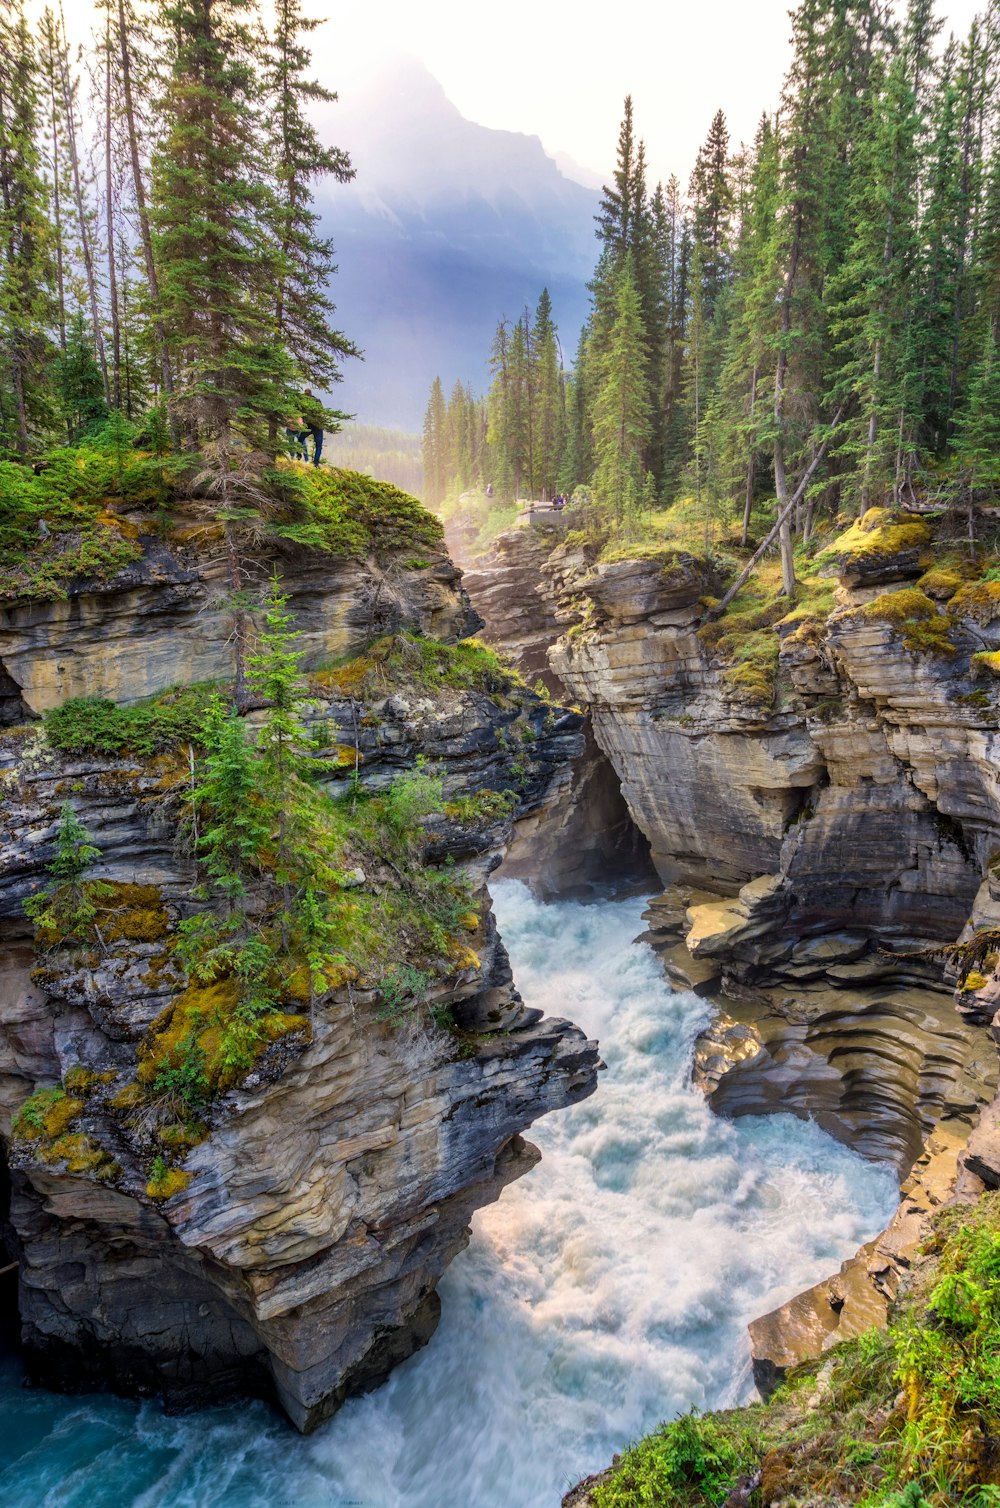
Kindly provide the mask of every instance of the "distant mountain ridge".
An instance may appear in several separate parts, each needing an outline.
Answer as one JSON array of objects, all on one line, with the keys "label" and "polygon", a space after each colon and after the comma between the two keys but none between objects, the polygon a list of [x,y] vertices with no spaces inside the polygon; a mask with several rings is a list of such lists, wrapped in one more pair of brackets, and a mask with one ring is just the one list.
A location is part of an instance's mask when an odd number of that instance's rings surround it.
[{"label": "distant mountain ridge", "polygon": [[333,107],[321,133],[350,152],[358,175],[352,184],[321,186],[317,205],[336,246],[339,270],[333,284],[338,324],[366,353],[365,363],[348,362],[334,401],[366,422],[418,428],[433,377],[439,374],[448,388],[457,377],[482,390],[488,378],[484,362],[499,315],[514,317],[548,285],[567,360],[572,354],[587,307],[586,283],[595,262],[594,216],[598,194],[565,175],[535,137],[483,127],[465,119],[423,65],[406,60],[353,100]]}]

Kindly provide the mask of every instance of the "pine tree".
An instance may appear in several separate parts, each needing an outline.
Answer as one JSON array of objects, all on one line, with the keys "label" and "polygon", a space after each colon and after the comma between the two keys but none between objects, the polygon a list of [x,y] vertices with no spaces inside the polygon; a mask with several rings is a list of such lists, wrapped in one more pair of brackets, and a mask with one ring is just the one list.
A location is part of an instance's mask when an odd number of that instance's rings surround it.
[{"label": "pine tree", "polygon": [[41,174],[40,135],[40,79],[35,53],[24,12],[20,8],[10,17],[0,15],[0,363],[0,442],[26,457],[34,440],[52,421],[49,384],[53,351],[49,331],[57,315],[51,288],[53,267],[46,187]]},{"label": "pine tree", "polygon": [[534,399],[535,470],[540,496],[552,499],[557,489],[558,477],[565,441],[565,422],[564,399],[556,328],[553,322],[551,300],[547,288],[542,290],[537,305],[531,339],[535,370]]},{"label": "pine tree", "polygon": [[424,420],[422,447],[424,490],[425,500],[432,506],[440,505],[445,499],[447,488],[446,461],[446,409],[442,385],[439,377],[434,378]]},{"label": "pine tree", "polygon": [[292,627],[293,617],[287,610],[288,597],[283,593],[276,572],[269,583],[264,604],[264,623],[256,653],[248,658],[248,684],[251,692],[266,702],[264,723],[256,739],[260,758],[262,791],[277,819],[277,829],[275,877],[282,890],[284,940],[286,949],[291,900],[291,870],[288,832],[294,820],[294,796],[295,750],[309,738],[300,718],[304,692],[301,676],[302,651],[297,646],[302,636]]},{"label": "pine tree", "polygon": [[720,109],[714,116],[705,142],[698,152],[689,187],[689,195],[692,211],[692,240],[698,254],[701,271],[703,307],[705,322],[711,321],[716,301],[729,278],[734,191],[729,172],[729,134],[724,114]]},{"label": "pine tree", "polygon": [[108,900],[114,892],[107,882],[85,878],[93,866],[101,857],[101,850],[93,843],[92,836],[69,802],[61,807],[55,831],[55,852],[47,868],[50,879],[44,890],[24,902],[24,913],[35,923],[40,941],[54,947],[69,942],[90,942],[96,933],[100,940],[99,920],[100,902]]},{"label": "pine tree", "polygon": [[162,17],[175,39],[175,53],[161,108],[170,128],[154,156],[150,216],[160,283],[159,318],[169,332],[176,366],[170,404],[173,419],[192,449],[201,449],[218,517],[224,522],[236,673],[236,704],[246,706],[246,656],[250,628],[243,554],[247,535],[269,509],[274,482],[268,476],[291,405],[289,386],[293,371],[287,352],[274,336],[274,291],[286,267],[273,233],[276,199],[263,174],[267,158],[256,103],[258,92],[255,34],[245,20],[251,0],[167,0]]},{"label": "pine tree", "polygon": [[592,405],[596,465],[594,475],[594,490],[598,506],[608,518],[617,537],[631,540],[643,491],[646,451],[651,435],[649,392],[646,381],[647,357],[639,297],[631,256],[627,253],[615,281],[615,319],[610,332],[607,350],[597,370],[598,385]]},{"label": "pine tree", "polygon": [[330,278],[336,271],[332,240],[319,234],[319,216],[313,207],[311,185],[318,177],[329,176],[343,184],[356,176],[348,155],[339,148],[323,145],[307,111],[318,102],[333,103],[338,96],[308,76],[311,55],[303,41],[321,22],[303,17],[299,0],[278,0],[268,85],[273,98],[272,150],[276,183],[273,229],[282,257],[276,289],[275,328],[279,340],[287,347],[300,379],[324,387],[340,379],[340,361],[360,354],[355,344],[329,324],[336,309],[327,291]]},{"label": "pine tree", "polygon": [[215,697],[210,707],[202,729],[205,752],[203,776],[191,794],[192,809],[201,814],[197,848],[214,889],[225,901],[230,915],[237,918],[239,901],[247,895],[251,879],[259,872],[261,852],[271,839],[273,828],[272,814],[262,796],[257,756],[247,739],[243,719]]},{"label": "pine tree", "polygon": [[176,51],[161,110],[172,125],[154,157],[151,213],[155,260],[160,272],[160,316],[170,332],[179,363],[171,406],[192,442],[214,446],[224,510],[232,506],[240,494],[238,449],[269,450],[269,424],[285,424],[290,366],[283,348],[274,339],[273,299],[285,266],[273,236],[275,199],[262,175],[261,127],[255,106],[259,91],[253,31],[244,19],[250,0],[167,0],[162,17],[176,37]]},{"label": "pine tree", "polygon": [[71,318],[67,332],[65,350],[56,360],[54,385],[60,411],[72,444],[107,418],[108,408],[104,395],[104,384],[94,353],[92,341],[83,312],[78,310]]}]

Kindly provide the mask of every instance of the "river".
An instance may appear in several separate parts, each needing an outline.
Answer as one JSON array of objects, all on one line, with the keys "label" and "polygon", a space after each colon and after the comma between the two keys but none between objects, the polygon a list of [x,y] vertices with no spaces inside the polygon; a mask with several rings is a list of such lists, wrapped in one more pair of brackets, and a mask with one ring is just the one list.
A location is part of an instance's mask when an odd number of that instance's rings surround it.
[{"label": "river", "polygon": [[157,1405],[96,1396],[68,1399],[21,1389],[15,1356],[0,1359],[0,1500],[6,1508],[465,1508],[557,1508],[563,1490],[654,1424],[687,1408],[724,1406],[751,1396],[746,1322],[826,1275],[887,1222],[898,1192],[892,1169],[865,1162],[812,1124],[784,1115],[726,1121],[714,1116],[688,1081],[691,1041],[710,1011],[696,995],[670,990],[650,949],[631,943],[641,928],[642,901],[540,904],[519,882],[494,885],[497,916],[526,1002],[571,1019],[600,1040],[607,1067],[591,1100],[539,1122],[529,1135],[543,1149],[543,1162],[476,1218],[472,1241],[440,1283],[443,1317],[435,1339],[373,1394],[350,1401],[332,1421],[304,1440],[260,1402],[169,1419]]}]

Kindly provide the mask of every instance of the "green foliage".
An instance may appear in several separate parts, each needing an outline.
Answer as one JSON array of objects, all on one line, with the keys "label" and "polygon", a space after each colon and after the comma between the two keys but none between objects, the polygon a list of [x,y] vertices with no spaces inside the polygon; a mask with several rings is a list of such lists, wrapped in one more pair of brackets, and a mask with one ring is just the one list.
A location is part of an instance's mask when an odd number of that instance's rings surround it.
[{"label": "green foliage", "polygon": [[55,853],[47,868],[52,879],[43,891],[24,902],[24,912],[35,924],[37,941],[47,947],[91,940],[95,936],[99,904],[113,893],[111,885],[106,882],[85,879],[87,872],[102,855],[69,802],[62,806],[55,833]]},{"label": "green foliage", "polygon": [[403,633],[387,636],[374,642],[362,654],[331,668],[312,672],[309,677],[310,685],[318,689],[351,695],[362,699],[384,697],[390,690],[432,692],[444,690],[475,691],[494,698],[515,698],[524,692],[524,682],[497,652],[477,639],[466,639],[452,645]]},{"label": "green foliage", "polygon": [[96,753],[147,758],[199,740],[208,705],[214,693],[208,686],[194,686],[163,694],[148,702],[124,706],[96,697],[73,698],[43,715],[46,736],[53,747],[65,753]]},{"label": "green foliage", "polygon": [[294,508],[275,522],[271,529],[276,537],[333,554],[361,556],[371,552],[380,557],[400,549],[439,548],[444,535],[441,523],[414,498],[389,483],[377,481],[363,474],[326,466],[289,466],[283,468],[283,475],[292,475],[295,481]]},{"label": "green foliage", "polygon": [[0,461],[0,599],[21,596],[45,598],[66,597],[69,584],[80,577],[107,581],[139,556],[134,529],[107,509],[110,499],[121,494],[117,487],[129,492],[135,468],[130,468],[123,479],[112,457],[103,449],[87,446],[52,453],[38,474],[19,464]]},{"label": "green foliage", "polygon": [[624,1454],[610,1481],[595,1487],[593,1496],[596,1508],[652,1508],[653,1504],[717,1505],[740,1472],[753,1465],[753,1437],[741,1438],[712,1417],[691,1412],[664,1426]]}]

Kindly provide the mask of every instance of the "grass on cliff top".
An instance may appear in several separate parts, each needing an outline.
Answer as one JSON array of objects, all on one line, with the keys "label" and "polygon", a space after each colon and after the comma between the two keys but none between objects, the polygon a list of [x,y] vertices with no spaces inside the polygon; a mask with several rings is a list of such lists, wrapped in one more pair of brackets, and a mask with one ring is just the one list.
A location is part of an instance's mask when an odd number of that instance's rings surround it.
[{"label": "grass on cliff top", "polygon": [[781,594],[781,570],[779,561],[766,559],[719,619],[703,624],[697,635],[710,653],[723,661],[723,681],[736,699],[765,711],[772,707],[778,680],[780,642],[777,625],[794,625],[793,632],[803,639],[821,628],[833,606],[833,583],[818,577],[815,568],[801,553],[797,565],[800,577],[793,600]]},{"label": "grass on cliff top", "polygon": [[821,1508],[995,1508],[1000,1502],[1000,1194],[990,1193],[974,1207],[951,1207],[936,1218],[935,1253],[916,1281],[913,1293],[897,1306],[887,1330],[869,1332],[800,1369],[769,1403],[724,1413],[682,1416],[632,1447],[591,1495],[598,1508],[715,1508],[740,1478],[761,1474],[761,1486],[749,1499],[752,1508],[771,1501]]},{"label": "grass on cliff top", "polygon": [[[204,468],[199,458],[163,456],[141,447],[136,428],[115,415],[103,428],[75,445],[59,448],[42,457],[34,467],[11,461],[0,462],[0,601],[19,598],[64,599],[75,580],[107,581],[141,556],[140,534],[171,533],[171,509],[176,501],[190,497]],[[271,477],[275,497],[257,531],[267,539],[341,556],[388,555],[405,549],[439,551],[443,538],[442,524],[414,498],[390,484],[356,472],[280,459]],[[193,542],[221,531],[209,498],[198,504],[204,522],[174,531],[174,538]]]},{"label": "grass on cliff top", "polygon": [[328,694],[353,696],[361,700],[376,700],[391,693],[413,691],[430,694],[444,689],[476,691],[499,700],[524,692],[527,683],[494,649],[473,637],[451,644],[403,632],[381,637],[368,646],[363,653],[309,673],[308,680],[311,688]]}]

